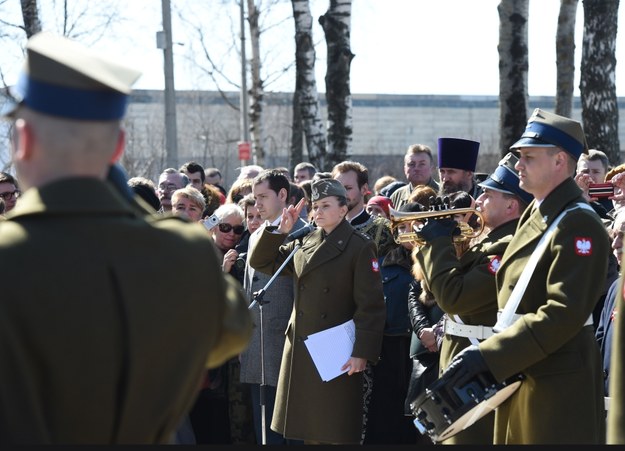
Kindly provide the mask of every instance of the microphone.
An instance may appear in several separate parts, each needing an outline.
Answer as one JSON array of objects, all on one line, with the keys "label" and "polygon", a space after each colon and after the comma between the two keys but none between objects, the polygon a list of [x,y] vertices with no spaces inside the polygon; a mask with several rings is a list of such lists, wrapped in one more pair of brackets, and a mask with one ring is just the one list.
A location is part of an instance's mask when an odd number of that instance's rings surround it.
[{"label": "microphone", "polygon": [[311,223],[289,234],[287,238],[287,242],[302,238],[306,236],[310,233],[316,229],[316,226]]}]

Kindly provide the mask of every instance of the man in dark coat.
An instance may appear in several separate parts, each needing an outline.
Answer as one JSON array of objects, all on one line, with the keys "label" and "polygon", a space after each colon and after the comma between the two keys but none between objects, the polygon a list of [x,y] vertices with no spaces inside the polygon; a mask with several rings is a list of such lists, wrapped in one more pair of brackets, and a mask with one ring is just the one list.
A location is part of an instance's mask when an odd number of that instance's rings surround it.
[{"label": "man in dark coat", "polygon": [[[5,285],[0,302],[0,443],[37,444],[126,444],[171,443],[175,431],[194,400],[204,371],[241,352],[251,335],[251,319],[243,296],[233,280],[223,277],[215,248],[202,226],[175,217],[151,215],[141,210],[105,179],[110,166],[120,158],[125,143],[121,123],[131,86],[140,74],[134,70],[104,59],[73,41],[43,32],[28,40],[26,68],[13,92],[15,100],[4,113],[13,121],[12,158],[25,195],[0,225],[0,272],[14,283]],[[210,290],[180,289],[179,281],[202,281]],[[188,265],[190,255],[201,256]]]},{"label": "man in dark coat", "polygon": [[494,444],[599,444],[605,442],[604,390],[599,349],[594,336],[592,312],[603,289],[610,247],[607,232],[599,217],[583,198],[581,191],[573,179],[577,159],[587,148],[581,123],[537,108],[531,117],[521,138],[511,148],[520,154],[516,167],[519,173],[521,187],[536,197],[520,218],[516,231],[504,254],[496,275],[499,307],[502,311],[494,328],[496,333],[476,346],[472,345],[455,357],[443,377],[469,379],[489,373],[500,383],[520,373],[526,377],[519,388],[496,409]]}]

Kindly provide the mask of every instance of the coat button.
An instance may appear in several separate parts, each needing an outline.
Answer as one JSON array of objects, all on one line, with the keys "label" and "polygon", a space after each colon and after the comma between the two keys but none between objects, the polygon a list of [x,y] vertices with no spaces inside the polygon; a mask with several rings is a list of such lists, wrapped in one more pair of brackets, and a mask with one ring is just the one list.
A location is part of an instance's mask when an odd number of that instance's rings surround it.
[{"label": "coat button", "polygon": [[298,336],[297,338],[296,336],[296,340],[299,342],[302,342],[303,341],[302,337]]},{"label": "coat button", "polygon": [[301,311],[300,311],[297,313],[298,317],[301,317],[305,314]]},{"label": "coat button", "polygon": [[328,289],[327,287],[323,289],[324,294],[325,293],[328,293],[329,291],[329,287]]},{"label": "coat button", "polygon": [[322,315],[321,313],[321,318],[323,319],[327,318],[327,314],[323,313]]}]

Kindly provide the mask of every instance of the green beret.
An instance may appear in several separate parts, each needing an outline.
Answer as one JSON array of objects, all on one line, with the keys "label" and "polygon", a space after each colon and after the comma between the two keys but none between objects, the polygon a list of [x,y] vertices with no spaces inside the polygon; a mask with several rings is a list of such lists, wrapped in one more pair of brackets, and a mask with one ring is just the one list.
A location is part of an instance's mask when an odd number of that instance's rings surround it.
[{"label": "green beret", "polygon": [[342,183],[335,179],[329,178],[314,181],[311,185],[311,201],[316,201],[323,198],[331,196],[337,196],[345,198],[347,197],[346,191]]}]

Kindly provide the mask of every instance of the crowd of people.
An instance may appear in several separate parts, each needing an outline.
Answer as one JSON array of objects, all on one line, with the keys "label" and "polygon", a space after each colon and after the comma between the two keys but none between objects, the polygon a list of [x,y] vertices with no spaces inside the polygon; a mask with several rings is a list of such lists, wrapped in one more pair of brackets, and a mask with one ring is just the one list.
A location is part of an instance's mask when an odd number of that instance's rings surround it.
[{"label": "crowd of people", "polygon": [[[0,172],[0,266],[7,283],[0,305],[0,443],[49,444],[137,443],[286,445],[301,444],[588,444],[625,443],[623,322],[618,314],[624,293],[620,275],[625,222],[625,164],[612,165],[603,151],[588,148],[580,122],[536,108],[524,131],[492,173],[478,178],[479,141],[442,136],[435,151],[425,144],[409,144],[403,157],[404,180],[387,174],[371,182],[367,166],[348,159],[325,171],[306,161],[287,167],[243,166],[232,184],[223,179],[220,170],[192,161],[162,170],[156,181],[126,172],[119,162],[124,148],[123,120],[127,98],[139,73],[110,61],[68,39],[43,33],[29,39],[23,82],[11,92],[15,99],[3,114],[12,124],[12,171]],[[335,377],[324,381],[308,350],[307,337],[349,323],[354,346]],[[515,387],[486,407],[476,396],[476,391]],[[475,405],[470,421],[457,413]],[[444,407],[427,405],[436,396]],[[54,102],[69,95],[73,102]]]}]

